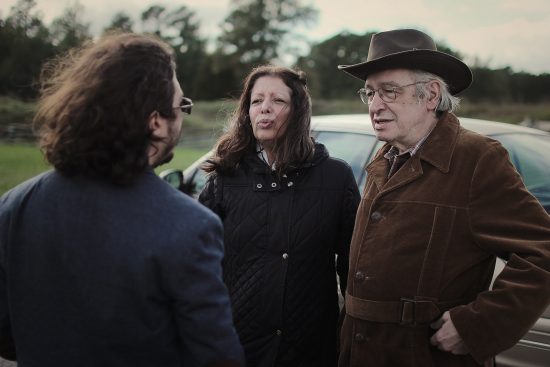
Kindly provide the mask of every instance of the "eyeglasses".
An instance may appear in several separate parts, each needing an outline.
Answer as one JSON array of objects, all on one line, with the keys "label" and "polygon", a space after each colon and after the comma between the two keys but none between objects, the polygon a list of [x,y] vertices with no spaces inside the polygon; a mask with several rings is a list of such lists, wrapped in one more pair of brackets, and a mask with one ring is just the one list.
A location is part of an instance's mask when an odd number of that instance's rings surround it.
[{"label": "eyeglasses", "polygon": [[423,83],[427,83],[429,81],[419,81],[414,83],[398,86],[400,85],[385,85],[377,89],[366,88],[362,88],[357,91],[363,103],[369,105],[371,104],[376,92],[382,100],[387,103],[391,103],[395,101],[400,92],[400,89],[410,86]]},{"label": "eyeglasses", "polygon": [[178,108],[181,109],[182,112],[187,114],[191,114],[193,103],[191,99],[187,97],[182,97],[182,98],[181,102],[179,106],[173,107],[174,109]]}]

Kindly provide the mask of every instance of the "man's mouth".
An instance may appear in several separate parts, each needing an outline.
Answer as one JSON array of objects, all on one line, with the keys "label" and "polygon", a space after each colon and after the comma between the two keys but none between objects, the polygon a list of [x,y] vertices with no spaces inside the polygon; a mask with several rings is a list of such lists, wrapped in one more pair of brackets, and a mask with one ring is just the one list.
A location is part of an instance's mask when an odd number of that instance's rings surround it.
[{"label": "man's mouth", "polygon": [[391,119],[377,118],[376,117],[373,121],[374,128],[381,127],[385,124],[394,120]]}]

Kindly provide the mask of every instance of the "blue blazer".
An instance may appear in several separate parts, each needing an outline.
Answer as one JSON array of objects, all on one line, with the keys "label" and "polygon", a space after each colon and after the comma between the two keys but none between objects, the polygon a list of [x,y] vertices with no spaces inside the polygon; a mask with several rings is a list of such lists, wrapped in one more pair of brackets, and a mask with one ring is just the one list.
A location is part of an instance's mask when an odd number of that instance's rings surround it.
[{"label": "blue blazer", "polygon": [[202,366],[219,360],[230,359],[242,364],[242,350],[233,326],[228,293],[221,276],[221,262],[223,255],[222,224],[215,214],[159,179],[152,171],[143,174],[135,185],[122,187],[86,178],[67,178],[55,171],[49,171],[20,185],[0,198],[0,354],[5,358],[17,359],[19,366],[132,366]]}]

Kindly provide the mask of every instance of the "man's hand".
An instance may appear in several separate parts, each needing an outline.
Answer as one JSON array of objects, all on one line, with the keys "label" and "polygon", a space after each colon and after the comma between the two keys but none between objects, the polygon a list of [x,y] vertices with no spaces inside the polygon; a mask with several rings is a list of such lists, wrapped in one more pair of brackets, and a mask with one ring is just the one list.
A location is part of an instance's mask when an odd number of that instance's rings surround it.
[{"label": "man's hand", "polygon": [[451,319],[449,312],[446,311],[441,318],[430,325],[433,329],[438,329],[436,333],[430,339],[431,344],[443,351],[449,352],[456,355],[461,354],[468,354],[469,352],[467,347],[458,333]]}]

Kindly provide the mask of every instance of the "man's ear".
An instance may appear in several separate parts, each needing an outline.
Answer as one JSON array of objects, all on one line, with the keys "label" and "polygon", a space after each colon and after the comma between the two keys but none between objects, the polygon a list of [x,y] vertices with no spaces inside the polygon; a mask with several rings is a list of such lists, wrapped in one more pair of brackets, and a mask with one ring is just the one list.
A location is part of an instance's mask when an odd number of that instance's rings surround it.
[{"label": "man's ear", "polygon": [[160,137],[164,137],[163,126],[163,121],[160,117],[158,111],[155,111],[150,114],[149,119],[149,123],[148,123],[150,131],[151,131],[153,136]]},{"label": "man's ear", "polygon": [[430,82],[429,81],[427,88],[428,93],[427,94],[426,98],[427,106],[429,110],[435,110],[437,107],[440,101],[441,97],[440,83],[434,80]]}]

